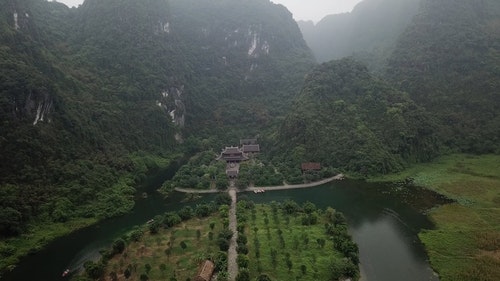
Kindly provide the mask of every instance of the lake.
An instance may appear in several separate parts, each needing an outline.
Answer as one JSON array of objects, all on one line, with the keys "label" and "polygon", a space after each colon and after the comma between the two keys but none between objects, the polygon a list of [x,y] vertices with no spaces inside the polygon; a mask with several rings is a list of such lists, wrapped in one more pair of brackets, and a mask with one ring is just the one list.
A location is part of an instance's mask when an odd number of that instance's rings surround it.
[{"label": "lake", "polygon": [[[429,267],[426,254],[416,234],[422,229],[434,227],[422,212],[436,205],[448,202],[448,200],[428,190],[416,187],[403,188],[379,183],[367,183],[362,181],[342,180],[311,188],[273,191],[258,194],[250,193],[239,193],[239,198],[247,198],[259,203],[291,199],[301,203],[309,200],[321,208],[330,206],[344,213],[348,221],[351,234],[359,246],[363,281],[405,281],[439,280]],[[158,214],[179,209],[186,204],[192,205],[213,200],[215,195],[205,195],[196,202],[182,203],[185,194],[175,193],[165,200],[154,191],[166,177],[165,176],[152,179],[143,186],[141,192],[145,190],[149,193],[148,198],[139,198],[132,212],[123,216],[107,220],[58,239],[36,254],[27,257],[11,272],[3,276],[1,280],[11,281],[30,280],[63,280],[61,274],[67,267],[73,270],[80,268],[86,260],[99,258],[99,249],[107,248],[116,239],[136,225],[142,224]]]}]

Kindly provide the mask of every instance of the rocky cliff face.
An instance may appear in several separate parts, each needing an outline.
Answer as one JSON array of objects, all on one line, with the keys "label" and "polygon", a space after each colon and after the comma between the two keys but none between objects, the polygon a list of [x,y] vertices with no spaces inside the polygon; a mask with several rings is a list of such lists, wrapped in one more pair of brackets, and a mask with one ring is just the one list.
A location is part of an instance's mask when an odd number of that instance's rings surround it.
[{"label": "rocky cliff face", "polygon": [[[45,186],[64,186],[74,180],[72,172],[88,165],[71,165],[75,162],[86,161],[115,169],[131,169],[126,156],[139,150],[167,154],[190,136],[216,138],[222,142],[233,137],[233,129],[261,131],[275,117],[283,114],[291,98],[299,89],[304,75],[313,64],[312,56],[301,35],[297,25],[287,10],[266,0],[253,1],[163,0],[87,0],[78,8],[71,9],[60,3],[35,0],[13,0],[0,2],[0,130],[0,184],[32,184],[36,182]],[[84,191],[91,183],[86,181],[78,184]]]}]

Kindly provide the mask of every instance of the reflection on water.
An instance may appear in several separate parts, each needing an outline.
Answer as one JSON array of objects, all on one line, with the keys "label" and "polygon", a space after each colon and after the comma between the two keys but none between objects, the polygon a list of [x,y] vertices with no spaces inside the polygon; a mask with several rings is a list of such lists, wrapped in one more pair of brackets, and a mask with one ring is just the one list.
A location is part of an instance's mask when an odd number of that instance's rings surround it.
[{"label": "reflection on water", "polygon": [[[346,215],[354,240],[359,244],[363,275],[363,281],[406,281],[439,280],[432,273],[428,265],[427,259],[416,235],[420,229],[433,227],[421,211],[437,204],[446,203],[444,199],[426,190],[413,188],[409,189],[393,188],[389,186],[346,180],[308,189],[272,191],[260,194],[248,193],[239,193],[240,198],[248,198],[260,203],[290,199],[300,202],[311,201],[321,208],[331,206]],[[148,198],[139,200],[131,213],[124,216],[108,220],[59,239],[37,254],[25,258],[13,272],[4,276],[2,280],[10,281],[35,280],[62,280],[61,274],[66,268],[75,269],[80,268],[86,260],[96,258],[100,249],[106,248],[116,239],[128,231],[135,225],[142,224],[156,215],[169,211],[179,209],[186,204],[180,203],[183,194],[173,194],[166,202],[152,191],[158,187],[161,181],[148,183]],[[212,200],[215,195],[205,195],[201,200],[190,204],[195,204]]]},{"label": "reflection on water", "polygon": [[257,202],[281,201],[287,199],[292,199],[298,202],[310,201],[322,208],[331,206],[345,214],[347,218],[353,238],[359,246],[363,281],[420,281],[424,280],[435,281],[439,280],[430,268],[423,248],[417,236],[420,229],[434,227],[422,211],[438,204],[448,203],[446,199],[427,190],[415,187],[407,188],[394,188],[388,185],[351,181],[341,181],[305,190],[294,190],[270,192],[256,195],[250,194],[244,195]]},{"label": "reflection on water", "polygon": [[365,276],[364,280],[404,280],[408,281],[435,280],[439,280],[433,274],[426,260],[417,238],[414,234],[408,233],[400,223],[402,222],[392,215],[382,215],[377,221],[366,221],[351,230],[354,239],[358,244],[360,249],[360,258],[363,268],[363,272]]}]

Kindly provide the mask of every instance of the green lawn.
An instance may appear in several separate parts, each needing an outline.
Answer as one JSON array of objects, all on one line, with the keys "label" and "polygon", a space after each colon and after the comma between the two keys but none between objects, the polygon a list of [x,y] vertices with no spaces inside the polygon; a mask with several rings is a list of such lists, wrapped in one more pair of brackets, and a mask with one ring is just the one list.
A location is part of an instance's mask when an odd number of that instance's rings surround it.
[{"label": "green lawn", "polygon": [[419,235],[427,250],[432,266],[439,274],[442,281],[480,280],[489,281],[495,281],[500,280],[500,155],[491,155],[475,156],[459,154],[439,158],[432,163],[416,165],[401,173],[382,177],[372,180],[383,181],[391,181],[404,179],[410,177],[415,179],[415,184],[426,187],[454,199],[456,203],[443,206],[433,210],[430,214],[431,219],[436,223],[436,229],[422,231]]}]

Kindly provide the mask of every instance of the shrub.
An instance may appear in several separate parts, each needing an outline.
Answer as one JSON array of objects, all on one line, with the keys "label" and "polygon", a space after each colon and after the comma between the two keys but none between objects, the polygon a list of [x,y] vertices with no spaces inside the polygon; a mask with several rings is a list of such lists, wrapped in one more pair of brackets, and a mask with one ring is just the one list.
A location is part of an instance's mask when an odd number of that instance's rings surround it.
[{"label": "shrub", "polygon": [[115,254],[122,253],[124,251],[126,244],[124,240],[122,239],[118,239],[114,241],[112,245],[112,251],[113,255]]},{"label": "shrub", "polygon": [[242,271],[241,269],[236,277],[236,281],[250,281],[250,275],[248,269],[242,269]]},{"label": "shrub", "polygon": [[245,255],[239,254],[237,257],[237,263],[239,268],[248,268],[249,264],[249,258]]}]

